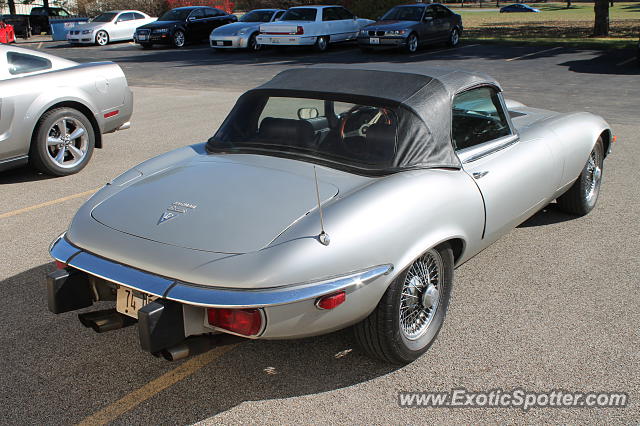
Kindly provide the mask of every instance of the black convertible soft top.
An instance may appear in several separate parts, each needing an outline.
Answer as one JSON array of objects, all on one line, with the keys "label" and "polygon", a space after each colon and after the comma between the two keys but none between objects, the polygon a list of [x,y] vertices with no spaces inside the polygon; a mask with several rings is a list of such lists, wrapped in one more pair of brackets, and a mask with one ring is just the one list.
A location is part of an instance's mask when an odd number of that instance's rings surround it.
[{"label": "black convertible soft top", "polygon": [[216,143],[225,139],[225,128],[233,126],[230,122],[239,118],[234,112],[242,110],[242,105],[257,94],[273,96],[339,98],[353,102],[377,102],[394,106],[405,111],[397,133],[396,149],[393,159],[382,168],[378,167],[369,171],[376,174],[419,168],[460,168],[461,164],[454,150],[451,140],[452,99],[456,93],[478,85],[491,85],[500,90],[499,84],[492,78],[483,74],[451,69],[426,67],[413,64],[378,64],[361,66],[319,66],[292,69],[281,72],[271,80],[241,96],[232,112],[208,145],[212,151],[218,151],[222,148]]}]

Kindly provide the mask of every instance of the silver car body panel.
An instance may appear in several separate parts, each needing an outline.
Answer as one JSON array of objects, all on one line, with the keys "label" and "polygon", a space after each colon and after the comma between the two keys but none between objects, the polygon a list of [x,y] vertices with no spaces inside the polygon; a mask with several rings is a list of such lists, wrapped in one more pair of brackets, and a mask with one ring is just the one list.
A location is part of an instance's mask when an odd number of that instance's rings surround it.
[{"label": "silver car body panel", "polygon": [[[121,68],[113,62],[80,64],[28,49],[14,47],[0,46],[0,105],[0,168],[3,161],[8,165],[8,161],[14,158],[26,158],[38,120],[46,111],[61,104],[83,109],[83,111],[97,128],[98,134],[111,132],[128,126],[133,110],[133,97]],[[12,76],[8,73],[7,52],[16,52],[45,58],[51,60],[52,68],[42,71]],[[118,110],[117,115],[105,118],[105,114]]]},{"label": "silver car body panel", "polygon": [[[110,41],[116,41],[133,40],[133,36],[137,28],[157,20],[157,17],[151,17],[143,12],[135,10],[121,10],[117,11],[109,11],[117,14],[111,22],[95,22],[91,21],[84,23],[79,23],[68,29],[66,38],[69,42],[81,44],[91,44],[95,43],[95,37],[97,32],[101,30],[106,31]],[[139,19],[123,21],[120,20],[125,13],[135,13],[143,15],[144,19]]]},{"label": "silver car body panel", "polygon": [[[265,22],[236,22],[224,25],[217,28],[212,31],[209,38],[211,47],[226,49],[242,48],[243,49],[248,47],[251,36],[255,34],[259,33],[260,27]],[[278,9],[273,9],[275,12],[270,22],[276,21],[275,17],[279,14],[276,13],[284,10]],[[221,45],[217,44],[219,42],[223,42]]]},{"label": "silver car body panel", "polygon": [[[159,277],[166,289],[145,288],[141,290],[185,303],[185,329],[187,335],[213,331],[206,323],[206,306],[260,307],[268,323],[259,338],[293,338],[325,333],[358,322],[371,313],[391,282],[427,250],[444,242],[451,242],[458,267],[563,193],[577,179],[597,139],[602,136],[606,151],[610,151],[612,138],[609,126],[601,117],[588,113],[560,113],[532,108],[512,101],[502,101],[509,108],[513,135],[458,152],[463,167],[408,170],[380,177],[367,177],[316,165],[326,232],[332,237],[329,246],[319,243],[320,215],[317,206],[301,199],[315,195],[312,164],[292,159],[249,154],[210,154],[202,144],[181,148],[146,161],[110,182],[79,209],[66,235],[52,246],[52,256],[75,267],[90,257]],[[379,267],[387,268],[384,274],[375,273],[366,285],[346,285],[347,301],[333,311],[321,311],[314,306],[314,297],[341,287],[322,287],[329,277],[347,278],[356,271],[379,271]],[[158,223],[162,212],[175,201],[198,206],[164,223]],[[190,235],[197,230],[212,240],[207,247],[177,243],[179,234]],[[311,288],[313,297],[279,298],[283,293]],[[195,214],[202,204],[210,215],[220,214],[225,218],[207,221]],[[143,281],[133,278],[125,283],[118,272],[107,280],[133,287]],[[114,215],[109,227],[95,218],[102,205],[101,216]],[[179,176],[182,170],[191,170],[191,186]],[[238,215],[238,224],[230,225],[228,215]],[[150,199],[137,190],[148,185]],[[281,188],[281,193],[297,195],[281,198],[273,188]],[[217,168],[230,174],[228,179],[213,171]],[[280,211],[270,209],[269,199],[281,207]],[[80,269],[97,274],[87,263]],[[242,196],[259,201],[253,205]],[[244,240],[256,234],[255,242]],[[239,212],[237,208],[256,211]],[[74,257],[74,249],[82,252]]]}]

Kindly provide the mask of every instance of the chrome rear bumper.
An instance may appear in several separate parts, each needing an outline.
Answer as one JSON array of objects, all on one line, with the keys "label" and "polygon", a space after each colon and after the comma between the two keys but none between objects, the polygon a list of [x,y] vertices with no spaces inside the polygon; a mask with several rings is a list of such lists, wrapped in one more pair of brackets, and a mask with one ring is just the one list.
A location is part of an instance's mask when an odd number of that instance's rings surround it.
[{"label": "chrome rear bumper", "polygon": [[337,277],[330,277],[317,281],[284,286],[259,289],[245,289],[204,286],[186,283],[170,278],[163,277],[120,264],[82,250],[69,242],[63,234],[51,244],[50,253],[53,258],[78,270],[113,283],[166,299],[193,306],[223,308],[260,308],[277,306],[310,300],[341,290],[348,291],[358,289],[393,270],[393,266],[389,264],[376,266]]}]

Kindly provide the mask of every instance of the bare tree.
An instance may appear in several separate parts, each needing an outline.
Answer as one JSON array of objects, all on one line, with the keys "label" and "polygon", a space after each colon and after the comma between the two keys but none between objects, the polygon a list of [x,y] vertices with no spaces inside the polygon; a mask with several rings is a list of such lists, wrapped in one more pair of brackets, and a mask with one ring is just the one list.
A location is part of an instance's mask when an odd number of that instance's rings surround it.
[{"label": "bare tree", "polygon": [[608,36],[609,32],[609,0],[595,0],[594,10],[595,14],[595,20],[594,27],[593,36]]},{"label": "bare tree", "polygon": [[8,0],[9,13],[13,15],[15,15],[16,14],[15,1],[13,0]]},{"label": "bare tree", "polygon": [[571,8],[572,4],[572,1],[571,0],[567,0],[567,7],[566,7],[567,9]]}]

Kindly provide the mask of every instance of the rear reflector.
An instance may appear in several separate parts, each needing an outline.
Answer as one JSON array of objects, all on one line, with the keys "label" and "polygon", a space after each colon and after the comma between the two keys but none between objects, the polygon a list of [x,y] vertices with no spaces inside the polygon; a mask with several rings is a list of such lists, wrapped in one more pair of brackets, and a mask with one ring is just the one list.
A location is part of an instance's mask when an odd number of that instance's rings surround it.
[{"label": "rear reflector", "polygon": [[262,325],[262,318],[258,309],[232,309],[208,308],[208,321],[210,325],[236,333],[247,336],[254,336],[259,333]]},{"label": "rear reflector", "polygon": [[297,30],[295,34],[297,35],[301,35],[304,34],[304,27],[302,26],[297,26]]},{"label": "rear reflector", "polygon": [[115,110],[104,114],[104,118],[109,118],[115,116],[119,114],[119,110]]},{"label": "rear reflector", "polygon": [[62,262],[56,260],[55,262],[56,268],[62,270],[62,269],[66,269],[68,266],[68,265]]},{"label": "rear reflector", "polygon": [[319,309],[328,310],[333,309],[337,307],[346,301],[346,295],[345,291],[342,291],[321,297],[316,300],[316,305]]}]

